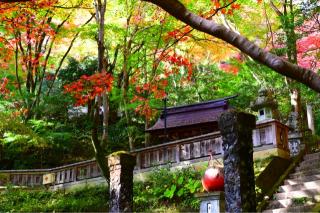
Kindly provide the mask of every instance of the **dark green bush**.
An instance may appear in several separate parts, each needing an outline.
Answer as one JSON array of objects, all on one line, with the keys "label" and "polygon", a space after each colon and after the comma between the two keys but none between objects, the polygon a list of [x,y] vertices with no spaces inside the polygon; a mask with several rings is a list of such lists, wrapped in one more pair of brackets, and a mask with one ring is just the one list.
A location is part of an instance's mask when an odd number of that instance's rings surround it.
[{"label": "dark green bush", "polygon": [[192,167],[190,168],[184,168],[173,172],[166,168],[159,169],[150,174],[146,182],[136,182],[134,185],[134,210],[140,212],[150,211],[158,209],[162,212],[164,207],[170,208],[171,207],[177,208],[180,211],[197,211],[199,207],[199,200],[193,196],[202,189],[201,184],[201,176],[202,172],[197,171]]}]

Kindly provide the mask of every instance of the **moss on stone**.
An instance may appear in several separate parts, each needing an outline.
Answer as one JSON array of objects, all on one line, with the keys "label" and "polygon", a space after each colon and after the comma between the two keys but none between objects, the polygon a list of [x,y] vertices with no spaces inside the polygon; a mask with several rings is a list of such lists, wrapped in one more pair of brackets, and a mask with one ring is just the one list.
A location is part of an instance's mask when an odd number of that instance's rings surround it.
[{"label": "moss on stone", "polygon": [[126,154],[131,155],[129,152],[122,150],[120,151],[114,152],[109,155],[110,156],[118,156],[122,154]]}]

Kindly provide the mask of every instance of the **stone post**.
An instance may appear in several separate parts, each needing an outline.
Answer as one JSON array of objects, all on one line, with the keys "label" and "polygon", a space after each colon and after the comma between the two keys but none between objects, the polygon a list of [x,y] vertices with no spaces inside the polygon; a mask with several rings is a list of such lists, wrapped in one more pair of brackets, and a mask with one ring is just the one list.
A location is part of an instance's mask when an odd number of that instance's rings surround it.
[{"label": "stone post", "polygon": [[246,113],[230,110],[229,112],[223,113],[219,119],[219,129],[220,129],[223,141],[224,161],[224,182],[225,198],[226,212],[256,212],[256,200],[255,187],[253,163],[253,150],[252,131],[255,127],[255,116]]},{"label": "stone post", "polygon": [[288,144],[291,158],[292,157],[298,155],[298,154],[301,150],[302,135],[299,128],[298,117],[298,113],[296,112],[291,112],[288,120],[287,125],[291,128],[288,135]]},{"label": "stone post", "polygon": [[288,137],[288,144],[291,158],[299,154],[303,145],[301,144],[302,138],[302,134],[300,132],[290,131]]},{"label": "stone post", "polygon": [[118,152],[112,154],[108,156],[108,164],[110,172],[110,182],[109,187],[110,197],[109,212],[133,212],[133,173],[134,167],[136,163],[136,158],[133,156],[125,152]]},{"label": "stone post", "polygon": [[201,201],[200,205],[200,209],[199,213],[216,213],[225,212],[225,203],[224,192],[216,191],[218,192],[207,192],[196,194],[195,197],[199,198]]}]

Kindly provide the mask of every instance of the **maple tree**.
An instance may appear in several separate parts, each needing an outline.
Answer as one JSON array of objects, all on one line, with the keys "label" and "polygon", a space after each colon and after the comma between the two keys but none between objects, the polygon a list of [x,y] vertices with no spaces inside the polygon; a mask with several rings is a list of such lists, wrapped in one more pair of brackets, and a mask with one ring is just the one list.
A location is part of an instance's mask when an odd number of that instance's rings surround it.
[{"label": "maple tree", "polygon": [[310,69],[315,71],[320,68],[319,58],[320,46],[320,32],[319,34],[320,26],[320,21],[319,23],[320,15],[316,12],[314,12],[310,15],[306,17],[308,18],[304,21],[302,25],[297,27],[297,31],[301,34],[302,34],[302,38],[298,39],[297,42],[297,52],[298,64],[303,67],[307,69]]},{"label": "maple tree", "polygon": [[320,92],[320,76],[310,70],[300,67],[285,60],[262,49],[242,36],[229,29],[210,20],[201,17],[189,11],[180,1],[176,0],[166,0],[162,1],[156,0],[147,0],[145,1],[150,2],[160,7],[176,18],[196,29],[221,39],[229,43],[248,55],[255,60],[269,67],[275,71],[285,76],[289,77],[298,81],[306,85],[315,91]]},{"label": "maple tree", "polygon": [[171,53],[166,53],[162,52],[158,58],[158,60],[164,65],[160,68],[164,70],[159,74],[154,75],[150,81],[141,84],[137,82],[137,78],[141,78],[144,73],[138,72],[132,77],[131,82],[135,87],[135,94],[131,101],[132,102],[138,102],[140,103],[135,110],[135,111],[144,116],[145,116],[148,121],[155,113],[155,109],[152,109],[150,105],[150,98],[159,99],[161,100],[167,96],[166,91],[168,84],[170,76],[179,74],[181,69],[186,69],[187,71],[185,77],[180,80],[183,81],[185,80],[190,81],[192,76],[192,63],[186,58],[172,51],[167,51]]},{"label": "maple tree", "polygon": [[[175,17],[189,24],[196,29],[203,31],[209,34],[213,35],[226,41],[237,47],[241,50],[260,62],[272,68],[278,72],[282,74],[298,80],[304,83],[310,87],[316,90],[318,89],[318,83],[319,77],[315,74],[306,69],[302,69],[296,66],[286,62],[282,59],[275,56],[262,50],[248,41],[242,37],[233,33],[231,30],[227,29],[220,25],[218,25],[214,22],[193,14],[188,11],[179,1],[171,0],[160,2],[155,0],[150,2],[155,4],[161,7]],[[231,14],[233,9],[237,9],[241,6],[239,4],[233,3],[228,9],[224,8],[220,11],[223,13],[227,13]],[[176,30],[168,34],[173,37],[177,37],[182,31]],[[214,4],[216,8],[213,9],[213,11],[222,5],[220,5],[219,1],[215,1]],[[199,25],[201,21],[202,25]]]},{"label": "maple tree", "polygon": [[[311,13],[311,16],[314,18],[312,10],[308,9],[300,2],[295,3],[292,1],[285,1],[278,4],[270,0],[270,6],[277,15],[280,21],[282,31],[273,33],[270,35],[274,37],[275,43],[272,43],[273,49],[279,56],[285,58],[292,63],[313,71],[316,73],[316,64],[317,64],[315,55],[311,56],[312,52],[316,54],[317,48],[317,40],[312,29],[317,24],[312,24],[312,21],[308,20],[310,17],[307,13]],[[297,128],[301,131],[305,130],[302,124],[308,122],[303,120],[303,103],[304,101],[301,94],[301,86],[291,79],[286,78],[286,84],[290,93],[293,115],[297,121],[297,126],[292,128]],[[314,63],[314,67],[310,65]],[[311,50],[310,54],[307,53]]]},{"label": "maple tree", "polygon": [[64,86],[65,92],[71,94],[72,97],[76,100],[75,105],[76,106],[82,106],[86,104],[91,100],[94,100],[97,96],[101,97],[104,93],[108,92],[111,90],[113,77],[109,73],[103,72],[101,73],[96,73],[90,76],[84,75],[80,77],[80,79]]},{"label": "maple tree", "polygon": [[[167,0],[163,1],[155,0],[144,0],[150,2],[160,7],[176,18],[196,29],[221,39],[229,43],[248,55],[257,61],[271,68],[275,71],[285,76],[289,77],[298,81],[306,85],[315,91],[320,92],[320,77],[316,73],[293,64],[270,53],[263,50],[256,45],[249,41],[245,38],[229,29],[212,21],[210,21],[195,14],[189,11],[182,3],[177,0]],[[17,2],[16,0],[11,2]],[[4,2],[9,2],[7,1],[1,1]]]},{"label": "maple tree", "polygon": [[0,85],[0,95],[5,97],[5,99],[10,92],[8,88],[7,87],[8,83],[8,79],[7,78],[3,78],[2,80],[1,78]]},{"label": "maple tree", "polygon": [[[42,1],[30,1],[19,4],[7,4],[9,3],[0,4],[0,9],[1,13],[0,18],[4,29],[0,37],[0,42],[2,43],[1,50],[2,68],[8,68],[8,64],[14,60],[16,83],[20,97],[19,99],[22,103],[27,112],[25,116],[26,120],[30,119],[35,113],[34,108],[38,105],[41,100],[41,96],[43,93],[43,84],[46,80],[46,76],[48,76],[48,65],[51,58],[52,51],[66,22],[68,21],[72,14],[68,13],[62,17],[58,17],[55,6],[59,3],[57,1],[40,0]],[[65,59],[74,43],[75,38],[80,34],[76,33],[67,50],[60,59],[59,65],[54,71],[54,76],[47,92],[49,94],[53,86],[54,81]]]}]

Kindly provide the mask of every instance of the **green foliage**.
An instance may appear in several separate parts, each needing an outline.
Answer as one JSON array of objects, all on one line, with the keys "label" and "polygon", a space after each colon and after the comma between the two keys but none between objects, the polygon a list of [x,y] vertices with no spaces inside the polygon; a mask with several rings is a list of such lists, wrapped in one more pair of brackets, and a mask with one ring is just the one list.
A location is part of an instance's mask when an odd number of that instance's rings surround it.
[{"label": "green foliage", "polygon": [[132,137],[135,144],[144,139],[144,136],[143,127],[137,123],[132,124],[129,126],[125,118],[121,118],[116,122],[110,125],[108,130],[109,132],[108,137],[109,135],[109,151],[111,152],[119,150],[128,150],[128,144],[126,143],[129,139],[128,138],[128,132],[130,133]]},{"label": "green foliage", "polygon": [[34,190],[28,191],[21,189],[14,189],[9,187],[9,189],[3,192],[3,193],[0,197],[0,212],[48,212],[52,211],[63,212],[102,212],[108,211],[108,195],[106,187],[101,186],[99,187],[87,187],[65,192],[61,191],[55,191],[55,192],[44,190],[46,189],[38,190]]},{"label": "green foliage", "polygon": [[67,107],[68,106],[72,104],[72,98],[64,94],[61,90],[62,89],[56,89],[60,91],[55,91],[49,96],[45,96],[38,106],[35,109],[37,117],[38,118],[49,120],[57,120],[62,121],[66,120],[68,116]]},{"label": "green foliage", "polygon": [[0,169],[25,169],[50,167],[59,166],[62,164],[87,159],[92,157],[93,153],[90,142],[90,139],[86,137],[84,132],[80,129],[78,130],[71,125],[57,122],[50,122],[43,120],[29,120],[28,123],[24,123],[19,117],[14,116],[10,113],[0,113],[0,165]]},{"label": "green foliage", "polygon": [[313,200],[311,198],[305,197],[300,197],[296,198],[292,198],[292,201],[294,205],[302,205],[306,203],[310,200]]},{"label": "green foliage", "polygon": [[320,136],[316,135],[312,135],[310,134],[306,136],[304,140],[305,146],[306,144],[306,150],[307,148],[308,152],[318,152],[320,149]]},{"label": "green foliage", "polygon": [[156,209],[160,209],[165,206],[166,208],[174,206],[177,207],[181,210],[194,211],[199,208],[199,200],[193,195],[201,190],[201,172],[197,171],[193,168],[184,168],[180,170],[171,171],[166,168],[162,168],[155,171],[147,178],[149,179],[145,182],[136,182],[134,185],[134,207],[135,211],[151,211]]},{"label": "green foliage", "polygon": [[[271,161],[272,160],[274,156],[272,155],[269,156],[265,158],[259,158],[255,160],[254,161],[254,169],[255,179],[259,177],[259,176],[265,169]],[[262,201],[260,200],[264,198],[263,197],[262,189],[256,185],[255,184],[256,198],[258,203]]]},{"label": "green foliage", "polygon": [[68,65],[63,69],[61,69],[58,76],[61,81],[63,85],[66,84],[70,83],[77,80],[83,75],[92,75],[97,69],[97,59],[94,57],[87,57],[80,61],[79,61],[72,57],[68,58]]},{"label": "green foliage", "polygon": [[262,170],[263,172],[264,170],[274,157],[275,156],[271,155],[265,158],[261,158],[254,160],[254,169],[255,177],[257,177],[261,174]]}]

